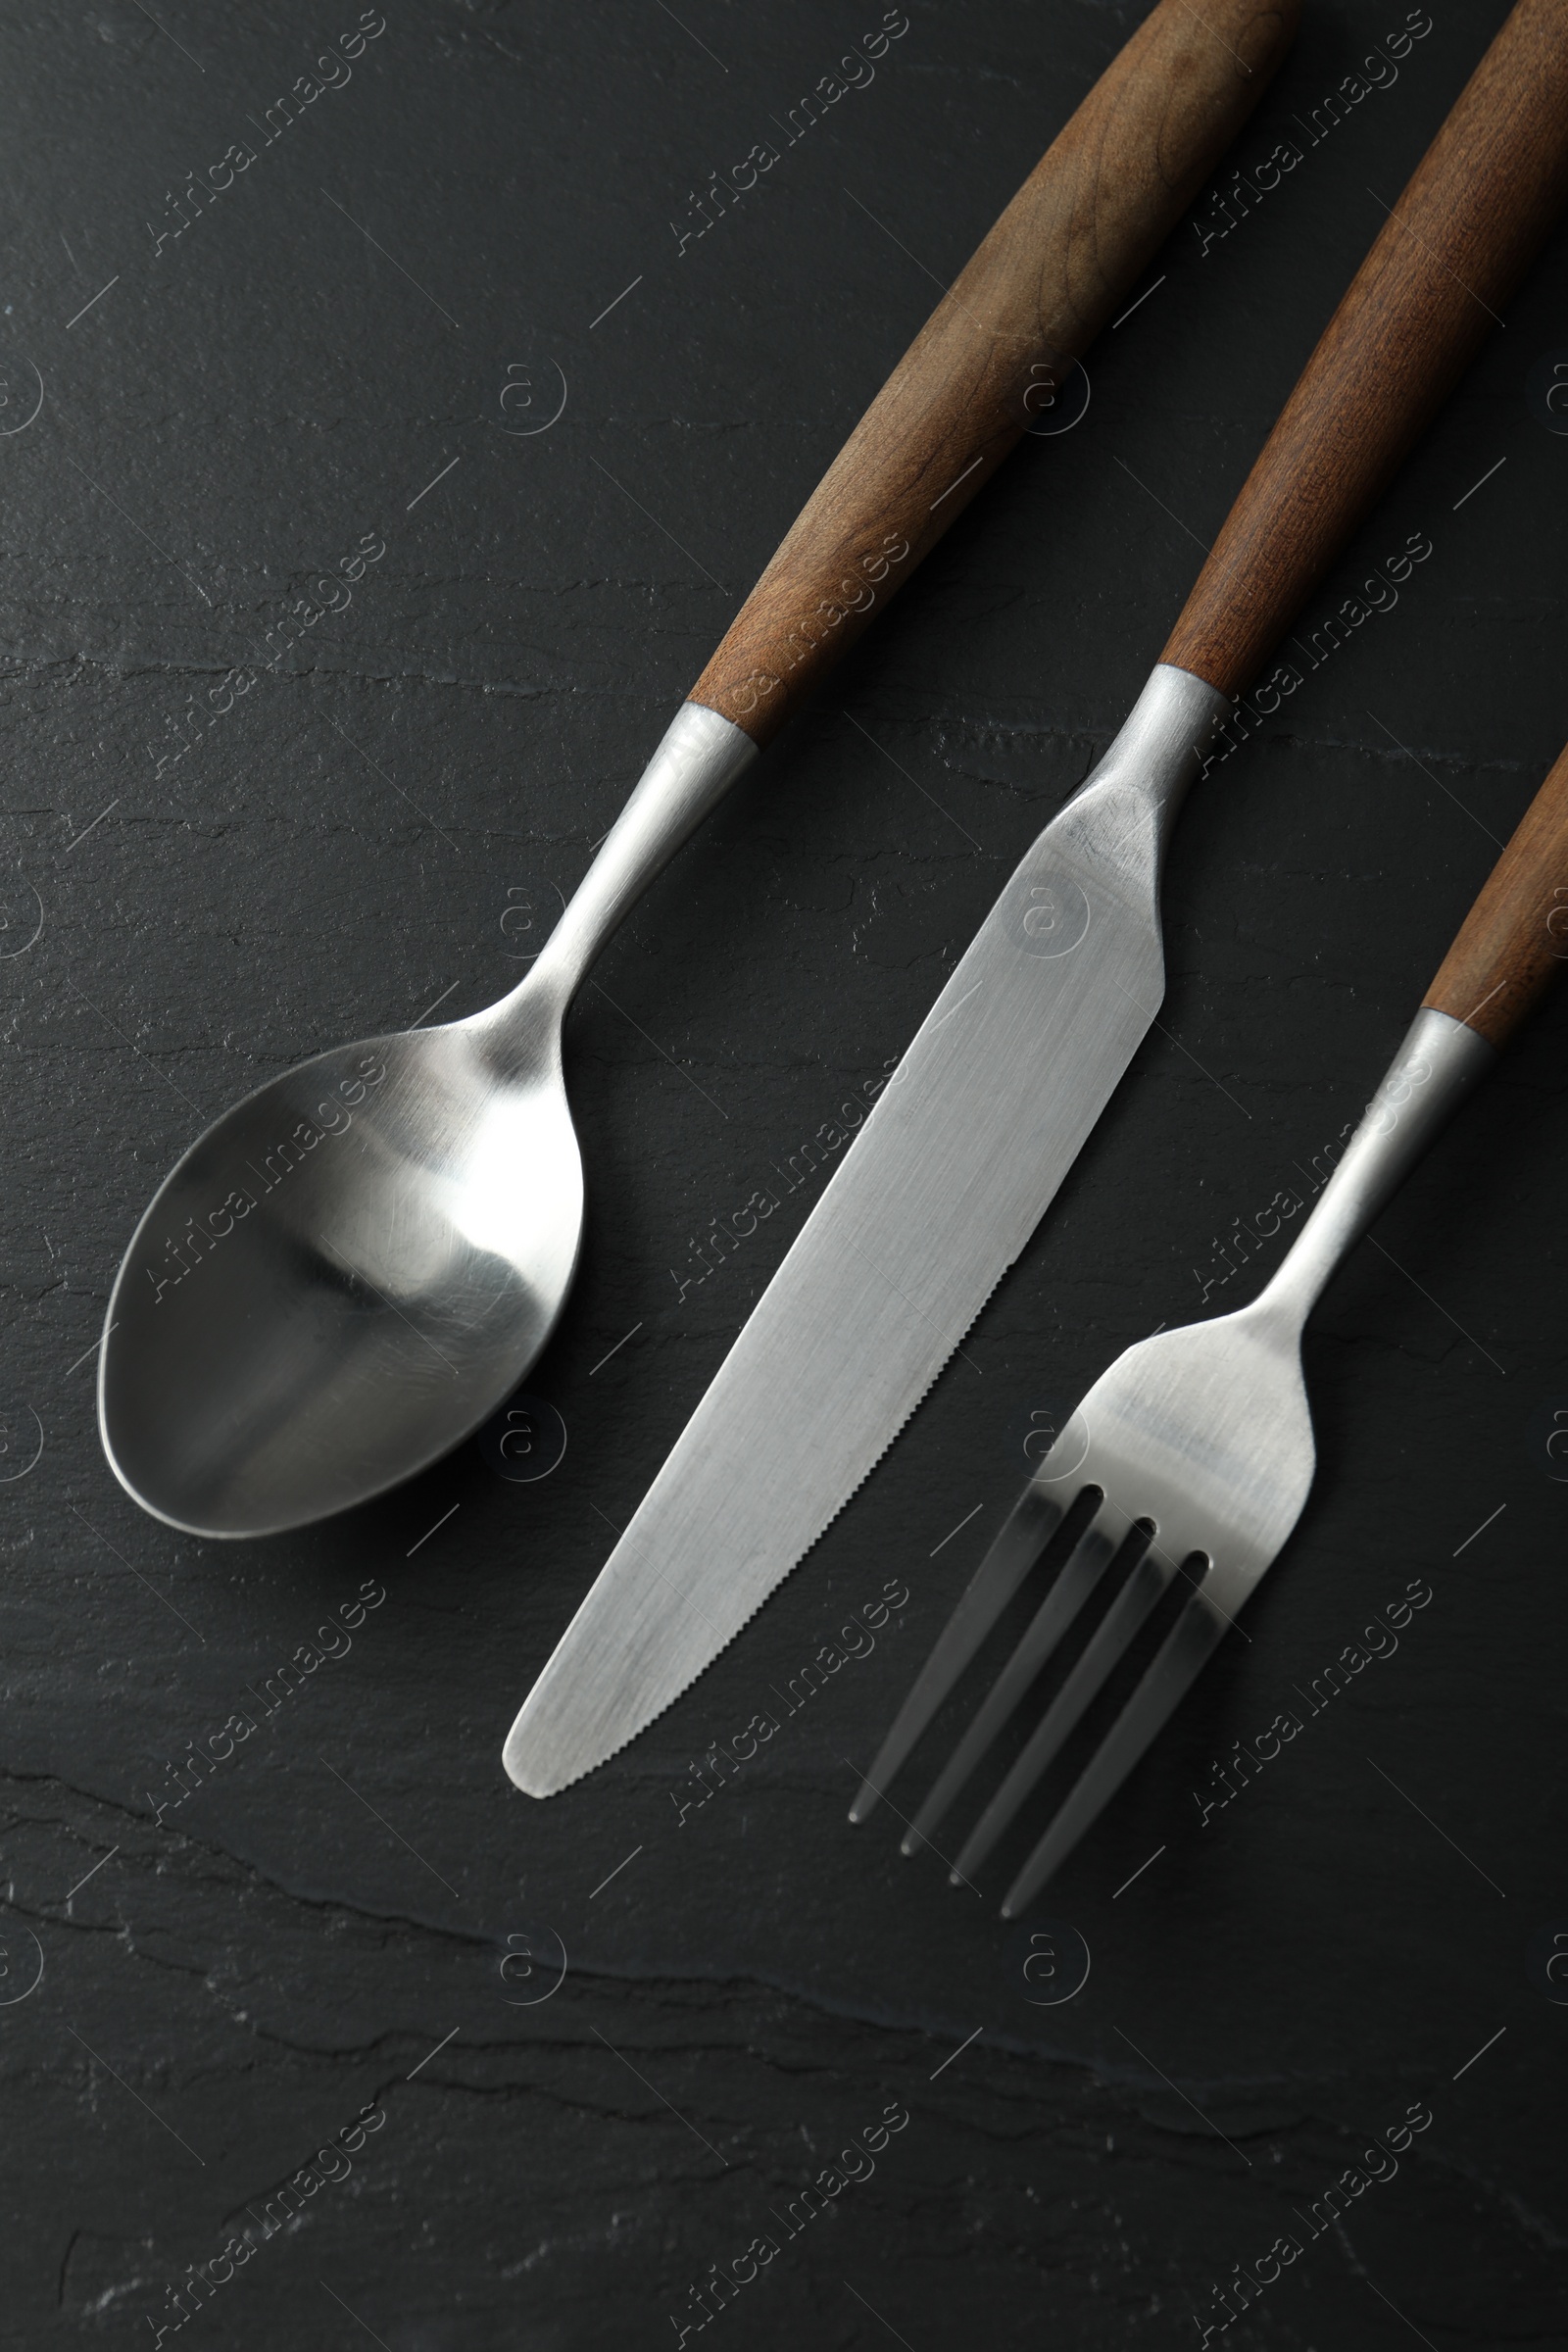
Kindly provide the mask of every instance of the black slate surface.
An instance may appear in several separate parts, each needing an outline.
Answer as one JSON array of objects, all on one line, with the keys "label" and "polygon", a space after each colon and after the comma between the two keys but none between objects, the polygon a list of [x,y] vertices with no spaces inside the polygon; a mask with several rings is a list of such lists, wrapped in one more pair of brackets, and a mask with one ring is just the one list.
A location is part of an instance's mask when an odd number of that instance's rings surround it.
[{"label": "black slate surface", "polygon": [[[155,1524],[103,1466],[89,1352],[133,1218],[168,1164],[222,1105],[327,1044],[499,995],[523,968],[704,659],[819,471],[947,282],[1140,12],[1071,0],[908,1],[908,28],[758,190],[682,250],[689,202],[880,21],[872,2],[391,6],[346,79],[267,139],[266,110],[361,20],[298,7],[18,9],[1,24],[4,2102],[1,2342],[599,2352],[600,2346],[1196,2345],[1282,2236],[1302,2247],[1222,2336],[1240,2346],[1443,2352],[1565,2341],[1565,2213],[1557,2076],[1568,1944],[1558,1776],[1567,1463],[1561,1168],[1568,1000],[1549,1006],[1361,1248],[1325,1299],[1308,1349],[1319,1483],[1295,1541],[1152,1758],[1033,1915],[843,1818],[864,1761],[1026,1467],[1029,1434],[1161,1319],[1189,1318],[1238,1219],[1250,1221],[1357,1114],[1452,929],[1568,730],[1561,234],[1307,620],[1417,532],[1433,545],[1395,608],[1371,619],[1192,798],[1165,897],[1170,990],[1129,1082],[1045,1227],[902,1442],[825,1543],[684,1701],[607,1769],[544,1806],[500,1769],[510,1718],[823,1181],[807,1181],[699,1284],[714,1222],[900,1053],[1024,847],[1126,710],[1190,584],[1197,560],[1381,218],[1500,19],[1496,5],[1432,0],[1432,29],[1296,172],[1219,239],[1210,192],[1149,276],[1163,282],[1091,359],[1088,414],[1070,434],[1025,443],[833,683],[650,892],[568,1029],[590,1198],[586,1250],[560,1339],[528,1382],[545,1476],[499,1476],[476,1445],[378,1507],[291,1540],[223,1547]],[[1396,1638],[1231,1806],[1201,1826],[1194,1793],[1412,1583],[1431,1594]],[[1320,0],[1235,159],[1250,168],[1405,16]],[[908,1598],[744,1770],[698,1803],[697,1768],[891,1581]],[[385,543],[339,609],[228,712],[212,694],[361,542]],[[248,140],[255,162],[175,235],[183,177]],[[177,1805],[175,1768],[238,1713],[254,1734]],[[825,2213],[801,2192],[859,2137]],[[1348,2167],[1359,2184],[1330,2229],[1311,2210]],[[1409,2111],[1431,2118],[1400,2153],[1363,2159]],[[269,1707],[301,1645],[320,1662]]]}]

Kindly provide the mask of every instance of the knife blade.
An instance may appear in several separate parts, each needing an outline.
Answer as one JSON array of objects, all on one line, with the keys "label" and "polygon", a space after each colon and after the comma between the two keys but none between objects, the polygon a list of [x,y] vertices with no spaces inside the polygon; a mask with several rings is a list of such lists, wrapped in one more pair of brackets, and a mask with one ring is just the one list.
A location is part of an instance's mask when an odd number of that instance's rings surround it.
[{"label": "knife blade", "polygon": [[[1320,340],[1235,503],[1133,714],[1080,793],[1043,833],[998,901],[525,1701],[503,1750],[511,1779],[537,1796],[556,1792],[631,1740],[707,1666],[827,1526],[892,1441],[1027,1239],[1132,1056],[1163,990],[1156,894],[1162,841],[1211,734],[1348,540],[1475,352],[1568,198],[1568,0],[1519,0],[1402,193]],[[1273,709],[1301,679],[1284,663],[1272,676]]]},{"label": "knife blade", "polygon": [[822,1532],[919,1401],[1034,1229],[1145,1035],[1164,990],[1157,904],[1159,857],[1169,821],[1227,699],[1184,670],[1159,667],[1103,760],[1027,853],[954,972],[520,1712],[504,1751],[508,1774],[531,1795],[553,1794],[637,1734],[718,1653]]}]

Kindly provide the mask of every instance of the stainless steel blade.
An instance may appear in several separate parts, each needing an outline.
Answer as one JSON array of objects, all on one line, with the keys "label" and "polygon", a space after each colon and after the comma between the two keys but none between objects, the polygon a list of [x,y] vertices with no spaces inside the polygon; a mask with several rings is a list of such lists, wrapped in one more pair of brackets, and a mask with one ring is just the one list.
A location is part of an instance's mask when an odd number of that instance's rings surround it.
[{"label": "stainless steel blade", "polygon": [[528,1794],[552,1794],[606,1759],[657,1717],[718,1653],[823,1532],[910,1415],[1037,1225],[1145,1035],[1164,992],[1157,898],[1163,838],[1227,701],[1195,675],[1160,664],[1093,775],[1038,838],[1004,888],[529,1694],[503,1751],[508,1774]]}]

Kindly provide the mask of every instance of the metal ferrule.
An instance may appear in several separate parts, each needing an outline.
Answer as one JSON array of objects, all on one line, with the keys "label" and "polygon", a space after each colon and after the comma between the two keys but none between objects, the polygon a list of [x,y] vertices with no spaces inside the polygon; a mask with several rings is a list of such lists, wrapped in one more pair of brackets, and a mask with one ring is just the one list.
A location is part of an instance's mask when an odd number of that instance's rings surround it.
[{"label": "metal ferrule", "polygon": [[1233,707],[1229,698],[1193,673],[1163,662],[1154,667],[1124,723],[1074,798],[1125,792],[1136,797],[1156,821],[1158,839],[1162,842],[1191,785],[1199,774],[1213,734]]},{"label": "metal ferrule", "polygon": [[1287,1256],[1255,1303],[1257,1312],[1279,1315],[1298,1331],[1333,1273],[1475,1085],[1495,1067],[1498,1054],[1486,1039],[1450,1015],[1424,1007],[1415,1018],[1334,1172]]},{"label": "metal ferrule", "polygon": [[531,971],[506,1004],[514,1004],[525,990],[535,1002],[544,993],[564,1010],[605,942],[648,885],[714,807],[742,771],[757,758],[759,748],[739,726],[704,705],[689,701],[681,706]]}]

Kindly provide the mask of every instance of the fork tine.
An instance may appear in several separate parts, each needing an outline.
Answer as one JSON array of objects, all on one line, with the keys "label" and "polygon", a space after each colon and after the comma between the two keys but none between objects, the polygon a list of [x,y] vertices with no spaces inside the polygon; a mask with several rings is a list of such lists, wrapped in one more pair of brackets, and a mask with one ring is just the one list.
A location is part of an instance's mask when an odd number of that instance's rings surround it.
[{"label": "fork tine", "polygon": [[863,1821],[1015,1592],[1066,1513],[1064,1502],[1032,1481],[1004,1524],[964,1592],[880,1747],[850,1809],[849,1820],[858,1824]]},{"label": "fork tine", "polygon": [[1034,1617],[913,1820],[901,1845],[910,1855],[940,1821],[977,1764],[1109,1567],[1130,1528],[1127,1519],[1102,1502],[1055,1578]]},{"label": "fork tine", "polygon": [[1010,1823],[1116,1665],[1166,1589],[1175,1570],[1167,1558],[1152,1547],[1145,1553],[1115,1596],[1102,1621],[975,1827],[951,1869],[955,1884],[979,1867]]},{"label": "fork tine", "polygon": [[1200,1588],[1190,1599],[1101,1746],[1016,1878],[1002,1905],[1004,1917],[1014,1918],[1044,1886],[1127,1777],[1176,1708],[1231,1624],[1205,1600]]}]

